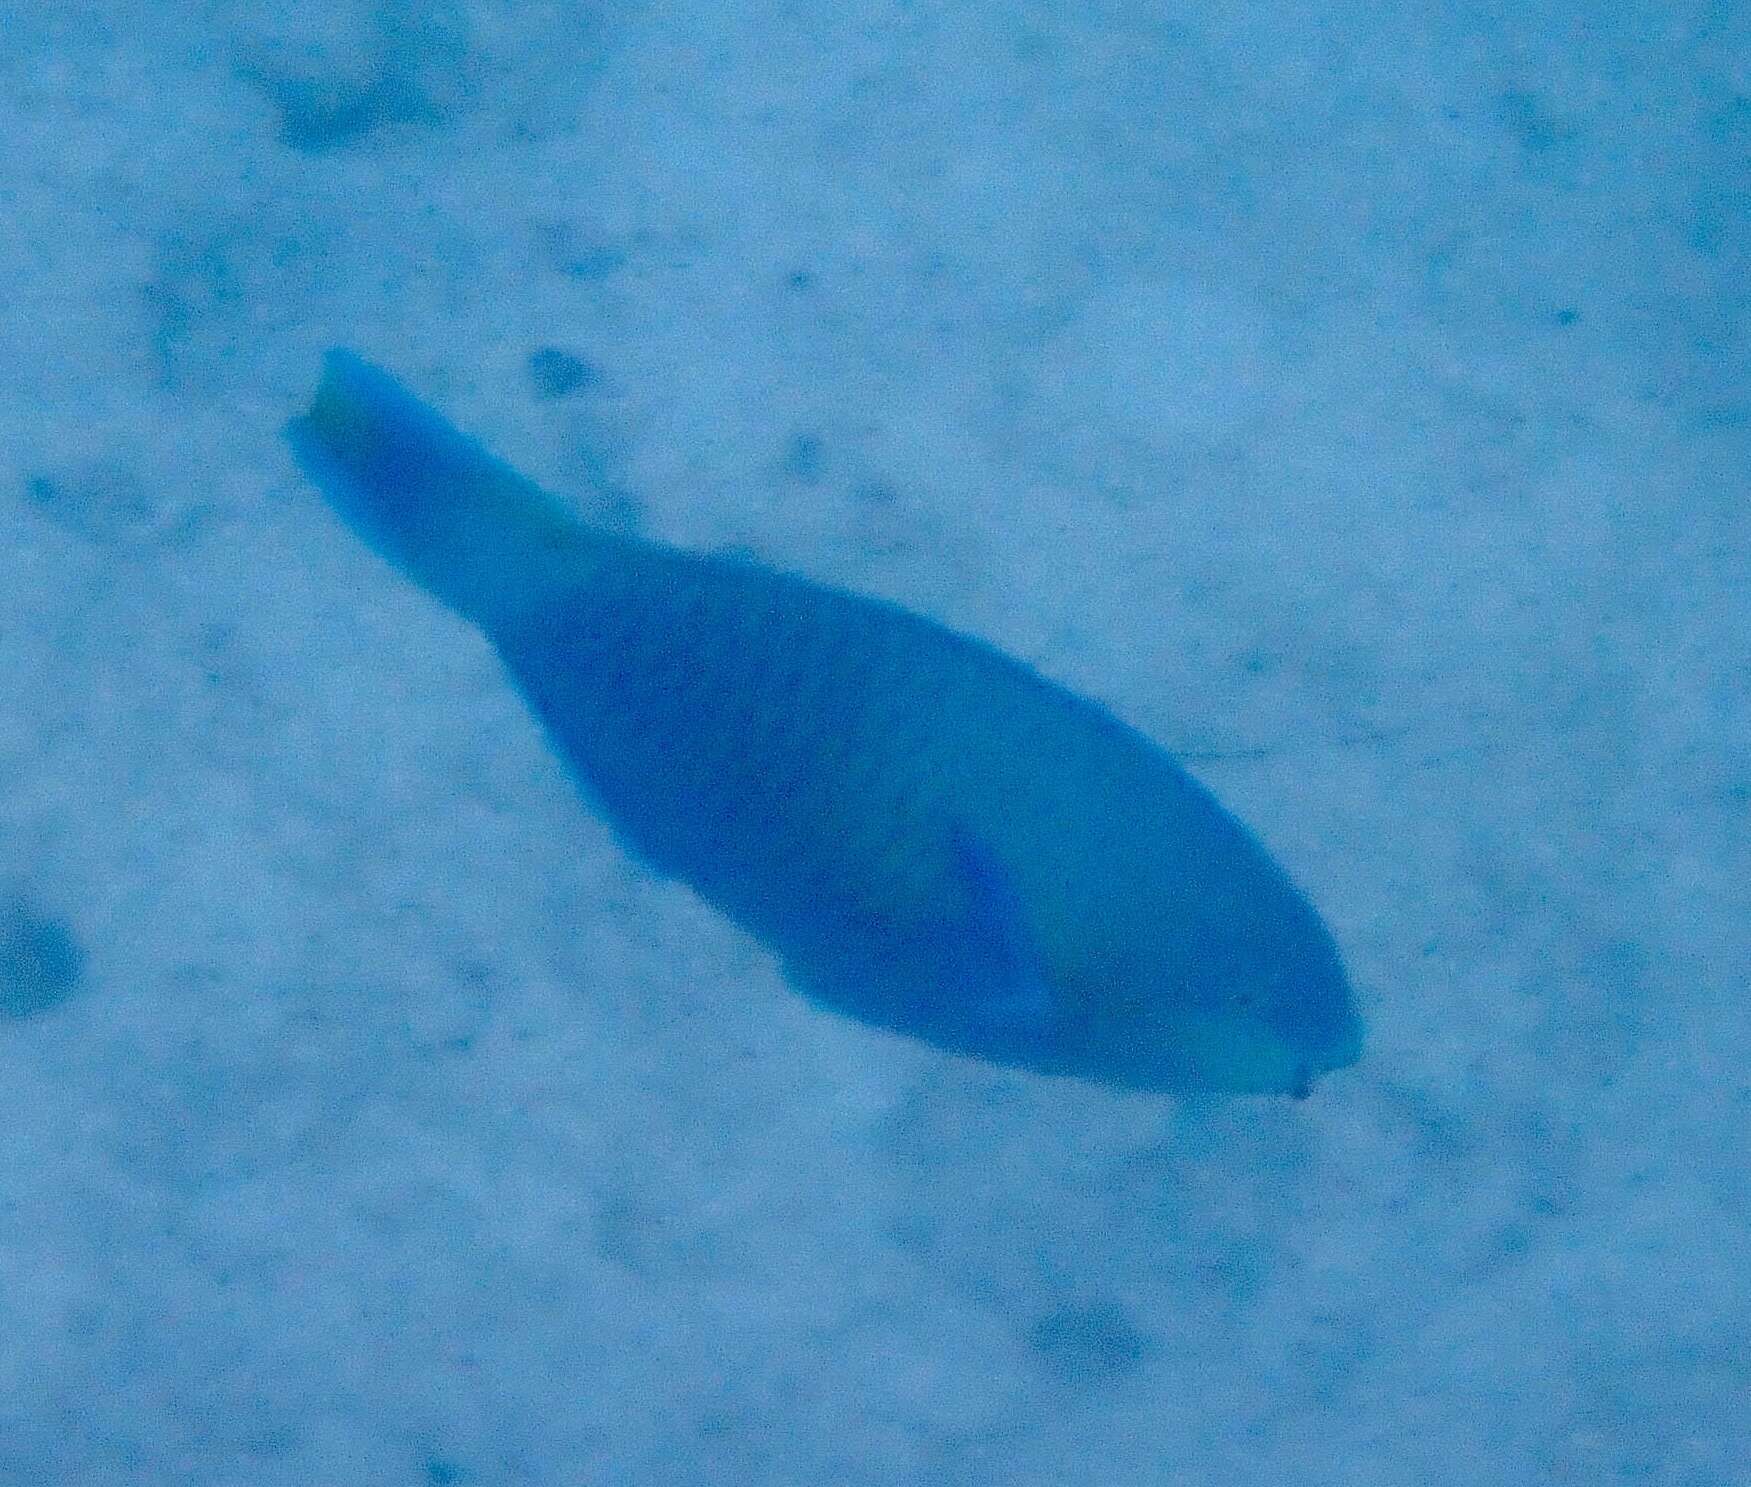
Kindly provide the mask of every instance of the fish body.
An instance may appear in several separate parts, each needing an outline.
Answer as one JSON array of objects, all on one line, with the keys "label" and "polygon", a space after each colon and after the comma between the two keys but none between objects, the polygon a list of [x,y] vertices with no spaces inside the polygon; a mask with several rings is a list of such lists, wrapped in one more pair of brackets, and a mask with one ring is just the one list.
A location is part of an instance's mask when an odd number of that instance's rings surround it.
[{"label": "fish body", "polygon": [[366,542],[483,630],[569,767],[629,850],[658,872],[681,880],[775,951],[795,987],[830,1009],[969,1057],[1132,1088],[1306,1093],[1316,1076],[1356,1060],[1362,1030],[1337,950],[1320,917],[1253,836],[1163,750],[1104,709],[994,648],[899,607],[745,561],[688,552],[597,531],[454,429],[385,374],[340,351],[331,355],[313,408],[289,430],[302,465]]}]

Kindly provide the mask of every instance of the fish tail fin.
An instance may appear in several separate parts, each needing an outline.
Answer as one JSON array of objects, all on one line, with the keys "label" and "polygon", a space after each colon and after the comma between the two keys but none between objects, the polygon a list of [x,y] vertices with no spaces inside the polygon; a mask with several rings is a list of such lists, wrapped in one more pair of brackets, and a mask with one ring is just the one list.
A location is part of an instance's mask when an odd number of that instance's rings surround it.
[{"label": "fish tail fin", "polygon": [[346,350],[333,350],[326,357],[324,373],[310,410],[287,425],[286,434],[299,464],[340,516],[371,548],[451,608],[489,631],[568,578],[585,578],[611,538],[587,526],[558,502],[445,420],[388,374]]}]

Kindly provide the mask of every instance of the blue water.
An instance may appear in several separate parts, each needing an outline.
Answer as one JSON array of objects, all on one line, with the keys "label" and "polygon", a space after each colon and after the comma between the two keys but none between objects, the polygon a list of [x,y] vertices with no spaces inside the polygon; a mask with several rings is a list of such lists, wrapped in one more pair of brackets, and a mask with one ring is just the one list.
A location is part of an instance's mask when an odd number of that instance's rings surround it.
[{"label": "blue water", "polygon": [[[0,1484],[1070,1484],[1110,1487],[1598,1483],[1738,1487],[1751,1456],[1751,1075],[1751,690],[1744,683],[1751,614],[1751,16],[1727,5],[1429,7],[328,4],[281,22],[254,6],[0,3],[0,332],[0,681]],[[280,436],[338,343],[395,368],[470,432],[613,531],[757,559],[904,605],[1014,653],[1169,746],[1279,857],[1336,935],[1369,1030],[1364,1056],[1298,1101],[1137,1095],[968,1061],[811,1008],[760,945],[627,856],[574,788],[481,637],[365,553],[302,480]]]}]

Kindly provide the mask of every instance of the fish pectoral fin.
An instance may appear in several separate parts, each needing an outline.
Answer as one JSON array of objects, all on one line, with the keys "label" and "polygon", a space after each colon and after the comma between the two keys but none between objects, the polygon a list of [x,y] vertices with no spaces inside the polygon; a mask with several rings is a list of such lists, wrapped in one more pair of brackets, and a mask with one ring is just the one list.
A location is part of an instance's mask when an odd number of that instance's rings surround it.
[{"label": "fish pectoral fin", "polygon": [[1047,976],[1012,875],[983,839],[958,824],[951,830],[950,849],[954,875],[964,891],[965,911],[961,928],[955,1014],[969,1024],[968,1032],[1001,1038],[1035,1039],[1055,1033],[1061,1022],[1061,1007]]}]

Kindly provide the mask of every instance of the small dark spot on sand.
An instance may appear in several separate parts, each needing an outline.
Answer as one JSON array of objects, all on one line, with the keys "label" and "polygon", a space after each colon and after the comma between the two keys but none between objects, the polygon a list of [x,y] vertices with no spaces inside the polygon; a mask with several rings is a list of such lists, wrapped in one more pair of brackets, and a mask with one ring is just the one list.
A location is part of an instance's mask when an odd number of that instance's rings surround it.
[{"label": "small dark spot on sand", "polygon": [[821,439],[812,434],[799,432],[791,437],[786,446],[783,462],[785,476],[806,485],[817,484],[821,475],[823,448]]},{"label": "small dark spot on sand", "polygon": [[864,506],[882,508],[893,506],[898,500],[898,494],[894,487],[880,480],[863,481],[853,490],[852,495],[855,501]]},{"label": "small dark spot on sand", "polygon": [[23,1019],[49,1009],[71,997],[83,976],[84,953],[68,927],[58,920],[37,912],[18,898],[0,898],[0,1015]]},{"label": "small dark spot on sand", "polygon": [[590,235],[573,223],[564,220],[538,224],[536,234],[542,254],[556,271],[568,277],[588,282],[606,279],[625,267],[629,258],[624,251]]},{"label": "small dark spot on sand", "polygon": [[595,281],[607,278],[624,267],[627,261],[626,253],[612,247],[597,246],[579,249],[566,263],[563,271],[572,277],[588,281]]},{"label": "small dark spot on sand", "polygon": [[545,399],[564,398],[599,381],[600,372],[581,357],[557,347],[545,346],[534,351],[528,358],[527,369],[537,395]]},{"label": "small dark spot on sand", "polygon": [[1036,1321],[1029,1332],[1029,1342],[1056,1374],[1070,1382],[1100,1382],[1135,1368],[1149,1352],[1149,1342],[1120,1306],[1110,1302],[1081,1306],[1067,1306],[1051,1311]]},{"label": "small dark spot on sand", "polygon": [[24,489],[27,499],[44,516],[71,533],[100,543],[139,538],[153,527],[157,514],[136,471],[119,463],[99,461],[59,474],[34,474],[25,478]]},{"label": "small dark spot on sand", "polygon": [[1542,154],[1574,142],[1579,132],[1576,127],[1550,110],[1543,99],[1533,93],[1519,89],[1511,89],[1501,94],[1498,104],[1500,118],[1522,149],[1529,154]]},{"label": "small dark spot on sand", "polygon": [[237,66],[242,77],[260,90],[279,114],[281,140],[294,150],[313,154],[347,147],[381,129],[410,124],[440,124],[466,105],[478,89],[466,28],[442,7],[417,8],[396,5],[372,7],[370,17],[330,38],[269,36],[245,45]]}]

